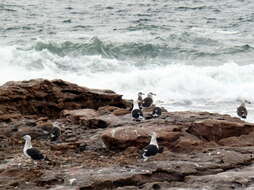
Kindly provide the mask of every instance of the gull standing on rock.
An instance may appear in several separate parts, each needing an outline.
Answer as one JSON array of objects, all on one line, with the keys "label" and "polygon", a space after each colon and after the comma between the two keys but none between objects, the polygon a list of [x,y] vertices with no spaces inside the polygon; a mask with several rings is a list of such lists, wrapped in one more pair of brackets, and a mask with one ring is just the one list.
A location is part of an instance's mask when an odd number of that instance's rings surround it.
[{"label": "gull standing on rock", "polygon": [[162,111],[160,107],[156,107],[153,109],[152,116],[152,117],[156,118],[160,116]]},{"label": "gull standing on rock", "polygon": [[153,101],[153,96],[157,95],[151,92],[150,92],[148,93],[146,98],[144,98],[142,105],[144,107],[150,107],[152,105]]},{"label": "gull standing on rock", "polygon": [[57,141],[61,135],[61,129],[57,126],[55,126],[51,129],[50,134],[50,140],[53,141]]},{"label": "gull standing on rock", "polygon": [[139,121],[144,119],[143,114],[144,113],[140,110],[138,105],[136,101],[134,101],[133,106],[132,112],[131,113],[133,120]]},{"label": "gull standing on rock", "polygon": [[26,142],[25,143],[23,150],[24,155],[29,158],[36,161],[45,160],[49,161],[49,159],[42,154],[38,149],[32,147],[31,140],[31,136],[27,135],[26,135],[22,138],[24,138]]},{"label": "gull standing on rock", "polygon": [[159,148],[157,141],[157,135],[154,131],[151,136],[151,140],[148,146],[145,147],[142,152],[142,159],[143,157],[144,161],[147,161],[150,156],[153,156],[157,154],[158,153],[162,153],[163,151],[163,147],[161,148]]},{"label": "gull standing on rock", "polygon": [[245,99],[237,109],[237,115],[242,118],[245,119],[247,118],[248,111],[247,110],[245,104],[246,103],[250,104],[252,102],[250,102],[246,100]]}]

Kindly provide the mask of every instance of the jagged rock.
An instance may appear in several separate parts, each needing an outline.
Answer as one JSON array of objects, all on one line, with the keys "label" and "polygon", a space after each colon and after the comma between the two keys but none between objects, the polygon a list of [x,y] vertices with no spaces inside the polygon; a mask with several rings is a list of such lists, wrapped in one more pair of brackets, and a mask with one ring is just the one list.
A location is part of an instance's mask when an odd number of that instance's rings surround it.
[{"label": "jagged rock", "polygon": [[[62,81],[32,80],[33,81],[8,83],[0,88],[0,189],[14,189],[35,190],[50,189],[54,190],[65,189],[96,189],[105,190],[109,189],[162,190],[167,189],[176,190],[181,188],[186,189],[249,189],[253,188],[254,135],[253,124],[242,121],[238,118],[209,112],[163,112],[160,117],[138,122],[132,120],[130,113],[131,101],[122,100],[120,96],[109,90],[102,91],[83,88],[73,84]],[[23,155],[24,142],[21,137],[25,134],[30,134],[32,138],[32,144],[51,160],[50,162],[41,162],[36,166]],[[140,150],[150,142],[149,134],[153,131],[157,132],[159,145],[164,147],[164,152],[151,157],[145,163],[140,157]],[[61,126],[61,141],[55,142],[49,141],[47,137],[53,125]],[[102,121],[106,123],[107,129],[104,129],[100,123]],[[149,115],[151,110],[144,113]],[[61,118],[55,120],[60,114]]]},{"label": "jagged rock", "polygon": [[85,88],[72,83],[66,82],[62,80],[52,80],[52,81],[40,79],[25,81],[17,82],[8,82],[0,87],[0,112],[7,114],[18,114],[29,115],[46,116],[50,118],[57,118],[62,110],[67,109],[77,109],[88,108],[97,109],[102,106],[109,105],[118,107],[123,108],[127,108],[129,103],[122,99],[122,95],[119,95],[110,90],[101,90]]}]

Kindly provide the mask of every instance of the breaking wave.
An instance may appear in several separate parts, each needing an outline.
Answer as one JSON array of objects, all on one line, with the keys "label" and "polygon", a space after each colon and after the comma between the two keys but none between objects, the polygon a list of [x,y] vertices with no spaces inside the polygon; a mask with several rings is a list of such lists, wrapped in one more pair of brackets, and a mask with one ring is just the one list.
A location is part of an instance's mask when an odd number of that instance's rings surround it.
[{"label": "breaking wave", "polygon": [[101,55],[86,55],[80,54],[75,56],[69,55],[62,56],[51,51],[49,47],[45,49],[41,48],[39,52],[38,49],[23,50],[14,46],[0,47],[0,54],[1,58],[0,63],[1,66],[0,77],[1,84],[10,80],[26,80],[34,78],[46,78],[50,79],[59,78],[93,88],[107,88],[112,89],[119,93],[123,94],[127,97],[133,97],[139,90],[144,92],[153,91],[157,93],[159,98],[166,102],[175,101],[193,101],[197,100],[216,101],[233,101],[240,98],[247,98],[251,100],[254,93],[253,83],[254,83],[254,64],[244,65],[239,65],[233,62],[224,63],[218,66],[202,66],[192,65],[188,63],[151,64],[153,63],[140,67],[134,62],[120,60],[113,58],[106,58]]}]

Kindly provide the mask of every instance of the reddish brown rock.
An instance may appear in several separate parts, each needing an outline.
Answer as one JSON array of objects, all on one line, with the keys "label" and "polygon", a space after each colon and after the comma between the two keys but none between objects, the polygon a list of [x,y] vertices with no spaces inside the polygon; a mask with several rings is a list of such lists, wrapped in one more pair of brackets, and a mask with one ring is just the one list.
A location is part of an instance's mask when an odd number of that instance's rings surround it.
[{"label": "reddish brown rock", "polygon": [[51,118],[57,118],[62,110],[67,109],[79,109],[88,108],[97,109],[100,107],[108,105],[114,106],[122,108],[127,108],[128,102],[123,100],[121,95],[119,95],[110,90],[103,90],[91,89],[84,87],[82,87],[72,83],[66,82],[62,80],[56,80],[48,81],[50,80],[36,79],[38,80],[33,80],[17,82],[8,82],[0,87],[0,112],[7,114],[12,113],[27,115],[47,116]]},{"label": "reddish brown rock", "polygon": [[[112,112],[105,111],[105,107],[102,108],[104,109],[99,109],[98,111],[91,109],[68,110],[64,110],[61,114],[62,119],[66,119],[73,124],[84,126],[91,129],[101,128],[105,128],[109,126],[113,127],[116,126],[122,125],[130,120],[130,117],[118,117]],[[121,108],[117,108],[110,106],[109,107],[114,109],[111,110],[117,110]]]},{"label": "reddish brown rock", "polygon": [[195,136],[187,133],[182,133],[182,135],[177,140],[174,144],[176,145],[171,149],[171,151],[182,152],[189,152],[191,150],[197,150],[201,148],[201,147],[203,148],[205,144],[202,140]]},{"label": "reddish brown rock", "polygon": [[78,109],[76,110],[65,110],[61,113],[62,117],[64,117],[70,121],[74,124],[81,124],[81,121],[84,120],[88,120],[99,116],[99,115],[95,110],[91,109]]},{"label": "reddish brown rock", "polygon": [[23,116],[20,114],[3,114],[1,115],[0,113],[0,122],[9,122],[13,120],[19,119]]},{"label": "reddish brown rock", "polygon": [[254,124],[247,123],[242,121],[237,118],[230,117],[229,115],[225,115],[213,114],[206,112],[173,112],[171,113],[164,113],[162,116],[163,119],[155,119],[149,120],[139,123],[132,123],[130,120],[129,123],[122,124],[122,127],[106,130],[102,135],[102,140],[109,149],[124,149],[130,146],[141,147],[145,146],[150,140],[149,134],[153,131],[158,132],[158,141],[160,145],[165,146],[171,151],[184,152],[189,152],[195,150],[200,150],[211,147],[216,147],[220,144],[226,145],[237,145],[238,138],[240,140],[242,145],[254,145],[253,134]]},{"label": "reddish brown rock", "polygon": [[61,115],[63,116],[61,117],[67,118],[71,123],[80,125],[84,126],[88,128],[106,128],[109,124],[102,118],[98,116],[100,116],[98,112],[92,109],[80,109],[78,110],[64,110]]},{"label": "reddish brown rock", "polygon": [[111,113],[117,116],[124,115],[131,113],[132,112],[128,109],[125,109],[113,106],[103,106],[105,107],[100,107],[98,110],[99,114],[102,115],[109,114]]},{"label": "reddish brown rock", "polygon": [[221,139],[235,136],[236,137],[243,135],[245,135],[253,131],[254,129],[254,124],[247,123],[243,122],[238,122],[238,123],[230,121],[223,120],[209,119],[204,119],[206,120],[196,121],[192,123],[191,127],[189,127],[188,132],[200,138],[202,138],[209,141],[217,141]]},{"label": "reddish brown rock", "polygon": [[102,139],[105,145],[110,149],[124,149],[130,146],[133,146],[141,148],[148,144],[150,140],[150,135],[153,131],[157,133],[160,144],[169,148],[173,146],[178,138],[180,137],[180,133],[178,132],[174,132],[174,131],[177,126],[170,126],[160,125],[161,126],[152,125],[140,126],[142,125],[138,126],[127,126],[110,129],[106,130],[102,135]]},{"label": "reddish brown rock", "polygon": [[254,144],[254,131],[253,131],[246,135],[236,136],[235,136],[222,139],[217,143],[220,145],[225,146],[240,147],[249,146],[253,146]]},{"label": "reddish brown rock", "polygon": [[[36,190],[49,189],[138,189],[146,190],[155,189],[186,189],[190,188],[197,189],[204,187],[208,189],[249,189],[253,187],[254,137],[253,124],[247,123],[237,118],[219,114],[204,112],[164,112],[159,118],[146,120],[139,122],[133,121],[124,100],[123,104],[127,109],[118,105],[116,95],[110,90],[100,93],[96,90],[89,90],[61,81],[40,81],[36,80],[19,83],[10,83],[5,87],[0,87],[0,189],[32,189]],[[25,134],[30,134],[32,138],[32,144],[51,160],[50,162],[43,162],[35,166],[23,155],[24,142],[21,137]],[[157,132],[159,145],[166,147],[164,152],[152,157],[145,163],[140,157],[139,150],[148,144],[150,140],[149,134],[153,131]],[[52,142],[48,140],[49,132],[53,125],[60,126],[62,133],[60,141]],[[7,88],[8,92],[12,92],[11,97],[3,96],[3,88]],[[101,129],[101,121],[107,124],[108,129]],[[61,110],[62,118],[56,120],[51,118],[59,115]],[[46,107],[41,110],[37,106],[43,103]],[[103,146],[102,139],[105,144],[110,150]],[[110,97],[116,100],[110,100],[104,97]],[[94,100],[95,106],[90,104]]]}]

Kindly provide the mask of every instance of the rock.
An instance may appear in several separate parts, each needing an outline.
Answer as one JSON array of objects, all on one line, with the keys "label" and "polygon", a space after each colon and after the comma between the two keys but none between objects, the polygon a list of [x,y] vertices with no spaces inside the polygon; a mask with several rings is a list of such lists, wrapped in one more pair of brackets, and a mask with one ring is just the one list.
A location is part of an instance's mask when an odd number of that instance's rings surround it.
[{"label": "rock", "polygon": [[64,110],[62,114],[62,116],[68,119],[71,123],[80,125],[84,126],[88,128],[106,128],[108,125],[108,123],[104,120],[99,117],[99,113],[96,111],[92,109],[80,109],[78,110]]},{"label": "rock", "polygon": [[114,150],[115,149],[124,149],[130,146],[133,146],[141,148],[149,144],[150,140],[150,135],[153,131],[157,133],[158,137],[158,141],[159,141],[161,145],[166,146],[170,148],[175,144],[176,140],[180,137],[180,133],[178,132],[174,132],[174,131],[177,126],[167,126],[163,125],[159,126],[151,125],[141,125],[137,126],[127,126],[110,129],[106,130],[102,135],[102,139],[107,148]]},{"label": "rock", "polygon": [[58,184],[62,184],[64,182],[63,175],[63,174],[55,172],[56,171],[45,171],[47,172],[43,173],[37,181],[36,179],[36,184],[39,186],[53,186]]},{"label": "rock", "polygon": [[116,167],[102,168],[95,170],[90,170],[79,168],[71,168],[65,171],[66,181],[73,178],[77,179],[77,185],[82,189],[114,189],[118,187],[128,186],[132,185],[139,186],[150,181],[168,181],[168,182],[172,181],[183,180],[184,176],[197,172],[195,164],[181,164],[176,162],[172,163],[162,162],[155,163],[143,164],[139,166],[120,167]]},{"label": "rock", "polygon": [[[54,190],[65,189],[96,189],[105,190],[109,189],[154,190],[201,189],[252,189],[254,185],[253,179],[254,143],[254,135],[253,124],[242,121],[238,118],[209,112],[163,112],[160,117],[138,122],[131,120],[129,101],[122,100],[120,96],[109,90],[97,90],[84,88],[73,84],[62,81],[32,80],[33,81],[8,83],[0,88],[0,189],[12,189],[37,190],[50,189]],[[32,144],[51,160],[49,162],[39,162],[35,165],[23,155],[24,142],[21,137],[25,134],[30,134],[32,138]],[[159,145],[164,147],[164,152],[151,157],[146,163],[140,157],[140,150],[150,142],[149,134],[153,131],[157,132]],[[56,142],[49,141],[47,137],[54,125],[60,126],[62,132],[61,140]],[[144,113],[149,117],[151,109]]]},{"label": "rock", "polygon": [[[251,159],[248,154],[242,155],[237,152],[228,150],[221,150],[221,152],[214,151],[209,154],[204,153],[192,154],[177,154],[171,155],[165,154],[163,159],[168,161],[161,161],[159,160],[142,163],[138,163],[134,165],[123,166],[105,167],[91,170],[78,167],[66,169],[65,172],[65,181],[75,178],[77,181],[77,186],[81,189],[125,189],[136,189],[134,188],[147,190],[153,187],[157,188],[162,187],[165,189],[193,188],[205,187],[207,185],[208,189],[214,185],[219,189],[224,186],[225,180],[219,178],[220,174],[216,177],[217,173],[224,173],[224,171],[236,167],[240,164],[251,164]],[[229,181],[228,179],[229,184],[233,185],[235,181],[239,181],[236,176],[240,176],[241,172],[236,171],[233,180],[228,173]],[[252,175],[245,174],[244,178],[242,182],[246,182],[245,185],[249,183]],[[249,168],[247,171],[251,171]],[[188,183],[185,183],[187,179]]]},{"label": "rock", "polygon": [[243,122],[238,123],[224,120],[206,119],[205,120],[197,121],[193,122],[191,126],[188,130],[189,133],[193,134],[198,137],[203,138],[209,141],[217,141],[221,139],[234,136],[238,136],[245,135],[253,131],[254,129],[254,124],[246,123],[241,123]]},{"label": "rock", "polygon": [[77,110],[64,110],[61,115],[66,118],[74,124],[81,124],[82,119],[83,120],[87,120],[86,121],[88,120],[96,117],[100,115],[94,110],[92,109],[79,109]]},{"label": "rock", "polygon": [[4,114],[0,115],[0,122],[10,122],[14,120],[20,119],[22,117],[21,114]]},{"label": "rock", "polygon": [[8,82],[0,87],[0,112],[7,114],[16,114],[29,115],[46,116],[50,118],[57,118],[62,110],[67,109],[77,109],[88,108],[97,109],[100,107],[108,105],[114,106],[122,108],[127,108],[128,102],[122,99],[122,95],[119,95],[109,90],[104,90],[90,89],[83,87],[78,86],[78,85],[60,80],[52,80],[52,81],[40,79],[25,81],[17,82]]},{"label": "rock", "polygon": [[149,142],[149,134],[153,131],[158,132],[158,140],[160,145],[165,146],[172,151],[183,152],[187,151],[200,150],[210,147],[216,147],[220,143],[226,146],[227,144],[232,145],[232,141],[230,141],[229,137],[235,137],[234,142],[238,142],[238,138],[242,139],[241,135],[245,135],[249,134],[248,138],[242,140],[249,143],[244,144],[249,145],[254,144],[253,137],[254,133],[250,133],[253,131],[254,124],[247,123],[235,118],[225,115],[213,114],[206,112],[181,112],[171,112],[167,113],[164,113],[160,119],[154,119],[145,121],[138,124],[134,124],[130,122],[122,125],[121,127],[106,130],[102,135],[102,140],[107,147],[112,150],[122,150],[128,147],[128,146],[143,147]]},{"label": "rock", "polygon": [[118,109],[118,108],[114,106],[110,106],[109,105],[101,107],[98,109],[98,113],[101,115],[109,114]]},{"label": "rock", "polygon": [[180,152],[189,152],[191,150],[201,150],[199,149],[206,147],[210,147],[200,139],[197,137],[188,133],[182,133],[181,135],[174,144],[176,145],[170,149],[173,151]]},{"label": "rock", "polygon": [[117,116],[124,115],[131,113],[131,111],[127,109],[120,108],[113,106],[103,106],[105,107],[100,107],[98,110],[99,114],[102,115],[108,114],[112,113]]},{"label": "rock", "polygon": [[[62,118],[65,118],[72,123],[75,124],[91,129],[101,128],[105,128],[109,126],[115,126],[123,124],[126,120],[125,118],[122,122],[122,118],[120,118],[113,114],[115,112],[106,112],[104,108],[103,107],[103,112],[100,108],[98,111],[96,111],[92,109],[88,109],[70,110],[64,110],[61,115]],[[113,110],[115,110],[115,107],[113,107]]]},{"label": "rock", "polygon": [[253,170],[253,166],[248,166],[241,169],[237,167],[236,168],[237,164],[243,165],[245,163],[243,162],[248,162],[248,157],[245,156],[247,155],[242,155],[238,153],[229,151],[223,151],[225,152],[220,152],[220,153],[224,159],[223,158],[223,163],[228,163],[228,170],[213,174],[196,177],[192,176],[187,177],[186,180],[190,185],[191,183],[193,188],[200,186],[204,187],[205,186],[210,189],[224,189],[228,190],[233,189],[253,189],[254,185],[253,184],[253,179],[252,177],[254,173]]}]

